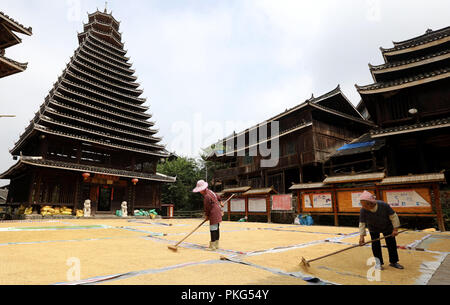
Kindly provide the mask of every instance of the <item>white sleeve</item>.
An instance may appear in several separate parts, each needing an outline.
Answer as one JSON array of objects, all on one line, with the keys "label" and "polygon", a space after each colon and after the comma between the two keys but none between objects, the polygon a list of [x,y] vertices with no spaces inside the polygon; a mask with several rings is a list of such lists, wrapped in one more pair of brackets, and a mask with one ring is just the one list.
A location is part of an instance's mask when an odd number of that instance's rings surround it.
[{"label": "white sleeve", "polygon": [[359,223],[360,236],[365,236],[367,235],[366,230],[366,224],[364,223]]},{"label": "white sleeve", "polygon": [[397,214],[398,213],[394,213],[394,214],[389,216],[390,219],[392,223],[394,228],[399,228],[401,226],[399,218]]}]

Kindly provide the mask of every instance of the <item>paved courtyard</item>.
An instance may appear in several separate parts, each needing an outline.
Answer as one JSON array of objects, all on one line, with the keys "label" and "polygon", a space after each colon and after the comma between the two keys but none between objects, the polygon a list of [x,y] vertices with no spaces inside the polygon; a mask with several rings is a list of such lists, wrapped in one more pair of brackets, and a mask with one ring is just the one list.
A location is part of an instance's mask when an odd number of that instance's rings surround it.
[{"label": "paved courtyard", "polygon": [[[370,260],[372,255],[370,246],[360,247],[314,262],[307,268],[300,266],[302,257],[310,260],[356,244],[359,239],[357,228],[342,227],[304,226],[280,224],[225,222],[221,225],[220,249],[214,253],[206,250],[209,243],[209,225],[203,226],[174,252],[167,247],[174,245],[201,223],[201,219],[167,220],[133,219],[76,219],[64,220],[0,222],[0,285],[13,285],[93,284],[100,285],[316,285],[333,284],[356,285],[409,285],[450,284],[441,279],[449,267],[445,261],[450,249],[450,232],[409,231],[398,236],[400,263],[405,266],[405,270],[397,270],[388,266],[380,273],[375,272]],[[388,260],[387,249],[383,248],[384,257]]]}]

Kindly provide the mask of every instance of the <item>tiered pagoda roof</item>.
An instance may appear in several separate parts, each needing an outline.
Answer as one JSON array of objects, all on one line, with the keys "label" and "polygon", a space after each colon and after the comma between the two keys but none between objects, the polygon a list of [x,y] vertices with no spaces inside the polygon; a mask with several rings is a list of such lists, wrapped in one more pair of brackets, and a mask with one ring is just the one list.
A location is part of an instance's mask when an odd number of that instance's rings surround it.
[{"label": "tiered pagoda roof", "polygon": [[14,33],[18,33],[30,36],[32,35],[32,28],[30,27],[27,28],[7,15],[0,11],[0,78],[8,76],[16,73],[23,72],[27,67],[27,63],[20,63],[4,56],[5,54],[5,49],[20,43],[23,41]]},{"label": "tiered pagoda roof", "polygon": [[138,89],[139,85],[126,53],[119,29],[120,23],[110,14],[98,11],[89,15],[89,22],[85,24],[83,33],[79,34],[79,46],[74,53],[62,74],[56,82],[46,98],[44,103],[11,151],[14,156],[18,156],[30,140],[37,135],[54,135],[62,138],[76,140],[109,149],[120,150],[138,153],[151,157],[166,158],[170,155],[160,143],[162,139],[154,135],[159,131],[151,128],[156,124],[148,120],[153,116],[145,112],[150,108],[143,105],[147,100],[140,97],[144,90]]},{"label": "tiered pagoda roof", "polygon": [[360,95],[365,95],[389,92],[444,79],[450,78],[450,26],[436,31],[428,30],[423,35],[400,42],[394,42],[394,47],[387,49],[381,48],[385,63],[377,66],[369,65],[370,70],[375,83],[364,86],[355,85]]}]

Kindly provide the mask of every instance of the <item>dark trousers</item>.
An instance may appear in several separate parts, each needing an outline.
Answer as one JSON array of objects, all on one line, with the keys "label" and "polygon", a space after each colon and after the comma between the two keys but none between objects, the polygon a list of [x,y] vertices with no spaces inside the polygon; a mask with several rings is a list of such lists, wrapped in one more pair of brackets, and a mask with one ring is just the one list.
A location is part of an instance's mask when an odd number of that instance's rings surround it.
[{"label": "dark trousers", "polygon": [[211,242],[214,242],[219,240],[220,238],[220,225],[219,223],[218,228],[216,231],[210,231],[211,233]]},{"label": "dark trousers", "polygon": [[[397,245],[395,237],[390,237],[385,239],[389,254],[389,260],[391,264],[396,264],[399,260],[397,249]],[[382,266],[384,263],[382,255],[381,241],[377,241],[372,243],[372,249],[374,257],[379,259],[379,260]],[[372,240],[374,240],[380,238],[380,232],[370,232],[370,233]],[[383,236],[388,236],[392,234],[392,232],[383,232]]]}]

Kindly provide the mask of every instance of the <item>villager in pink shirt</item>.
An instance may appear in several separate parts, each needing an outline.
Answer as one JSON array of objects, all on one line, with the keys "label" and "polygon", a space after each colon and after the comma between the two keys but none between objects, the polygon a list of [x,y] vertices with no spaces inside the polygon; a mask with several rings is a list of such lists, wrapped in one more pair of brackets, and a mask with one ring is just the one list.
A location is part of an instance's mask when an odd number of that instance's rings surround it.
[{"label": "villager in pink shirt", "polygon": [[197,183],[197,187],[192,191],[195,193],[201,193],[204,198],[204,211],[206,219],[210,222],[211,241],[208,250],[213,251],[219,249],[220,229],[220,224],[222,221],[222,211],[218,196],[215,193],[208,189],[208,183],[202,180]]}]

